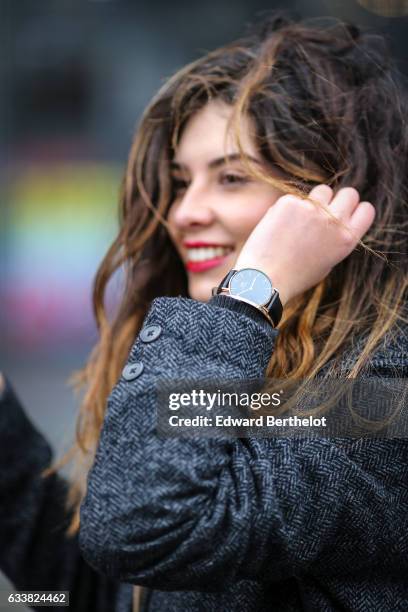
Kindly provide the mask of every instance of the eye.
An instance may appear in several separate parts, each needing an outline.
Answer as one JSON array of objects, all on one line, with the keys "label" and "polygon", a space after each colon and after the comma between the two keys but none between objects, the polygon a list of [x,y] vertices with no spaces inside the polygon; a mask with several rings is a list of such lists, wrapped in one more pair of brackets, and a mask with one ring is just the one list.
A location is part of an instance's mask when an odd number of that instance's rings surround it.
[{"label": "eye", "polygon": [[180,178],[173,177],[172,180],[172,185],[174,193],[179,193],[183,191],[188,187],[188,183],[187,181]]},{"label": "eye", "polygon": [[231,186],[243,184],[249,182],[249,178],[245,176],[237,174],[231,173],[226,173],[221,175],[220,180],[221,184],[226,185],[233,185]]}]

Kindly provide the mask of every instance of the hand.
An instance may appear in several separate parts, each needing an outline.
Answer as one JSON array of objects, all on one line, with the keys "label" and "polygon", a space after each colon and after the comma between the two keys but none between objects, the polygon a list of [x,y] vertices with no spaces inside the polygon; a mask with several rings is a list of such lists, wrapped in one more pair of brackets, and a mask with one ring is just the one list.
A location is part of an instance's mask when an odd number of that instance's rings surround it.
[{"label": "hand", "polygon": [[[309,201],[289,194],[282,196],[271,206],[252,232],[243,247],[235,263],[234,268],[253,267],[265,272],[279,292],[282,304],[317,284],[327,276],[333,267],[349,255],[354,249],[361,238],[368,230],[373,222],[375,215],[374,206],[368,202],[360,202],[359,192],[351,187],[341,188],[333,198],[333,191],[329,186],[321,184],[313,188],[308,197],[320,203],[322,207],[316,205]],[[325,212],[326,210],[342,222],[343,226],[337,223]]]},{"label": "hand", "polygon": [[234,294],[238,296],[241,295],[244,293],[252,290],[255,282],[257,278],[257,276],[255,276],[253,281],[252,282],[251,286],[248,289],[248,287],[242,291]]}]

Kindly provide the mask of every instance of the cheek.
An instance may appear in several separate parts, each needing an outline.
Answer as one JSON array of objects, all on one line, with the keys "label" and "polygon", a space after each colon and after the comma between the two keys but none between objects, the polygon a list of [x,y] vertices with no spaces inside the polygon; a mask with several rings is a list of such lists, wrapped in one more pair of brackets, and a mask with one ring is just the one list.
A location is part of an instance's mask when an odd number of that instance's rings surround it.
[{"label": "cheek", "polygon": [[263,217],[273,202],[269,199],[261,201],[246,201],[243,206],[238,206],[234,209],[234,213],[228,214],[224,224],[228,223],[230,232],[235,236],[238,241],[246,240],[251,232]]},{"label": "cheek", "polygon": [[175,208],[174,204],[170,204],[165,215],[165,218],[167,222],[169,225],[169,230],[170,228],[173,232],[173,225],[174,208]]},{"label": "cheek", "polygon": [[167,226],[168,232],[170,237],[173,242],[177,242],[177,232],[176,225],[173,220],[174,212],[175,208],[173,204],[169,209],[165,217],[165,218],[167,222]]}]

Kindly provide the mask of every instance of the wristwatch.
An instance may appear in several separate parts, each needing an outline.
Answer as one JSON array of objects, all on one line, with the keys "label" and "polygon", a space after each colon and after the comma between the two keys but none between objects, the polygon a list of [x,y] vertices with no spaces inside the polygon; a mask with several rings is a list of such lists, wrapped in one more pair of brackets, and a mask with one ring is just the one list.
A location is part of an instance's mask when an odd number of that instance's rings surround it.
[{"label": "wristwatch", "polygon": [[272,326],[276,327],[281,319],[283,307],[277,289],[273,286],[271,281],[265,273],[257,269],[251,268],[244,268],[239,270],[235,269],[231,269],[218,286],[212,289],[212,295],[224,294],[229,296],[234,299],[245,302],[257,308],[267,319]]}]

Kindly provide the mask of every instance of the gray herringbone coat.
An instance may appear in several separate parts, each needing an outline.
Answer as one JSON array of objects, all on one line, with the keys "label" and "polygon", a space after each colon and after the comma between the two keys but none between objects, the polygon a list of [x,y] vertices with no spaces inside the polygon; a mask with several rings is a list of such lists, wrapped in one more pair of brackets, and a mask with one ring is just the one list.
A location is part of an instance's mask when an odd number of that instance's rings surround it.
[{"label": "gray herringbone coat", "polygon": [[[156,407],[152,390],[158,381],[187,378],[223,378],[236,380],[262,377],[273,349],[276,332],[243,311],[222,307],[218,297],[205,304],[190,299],[161,297],[154,300],[143,326],[160,325],[163,333],[152,342],[141,341],[140,334],[130,352],[128,362],[143,362],[144,369],[133,381],[121,377],[110,396],[96,458],[88,479],[88,491],[81,509],[80,547],[89,564],[112,579],[148,587],[143,606],[145,612],[241,612],[306,610],[315,612],[339,610],[373,612],[408,610],[408,442],[404,439],[274,439],[160,438],[156,433]],[[402,336],[398,344],[377,353],[370,365],[376,376],[407,376],[407,338]]]}]

